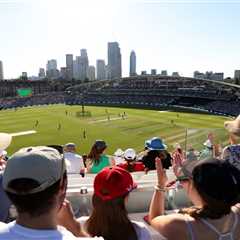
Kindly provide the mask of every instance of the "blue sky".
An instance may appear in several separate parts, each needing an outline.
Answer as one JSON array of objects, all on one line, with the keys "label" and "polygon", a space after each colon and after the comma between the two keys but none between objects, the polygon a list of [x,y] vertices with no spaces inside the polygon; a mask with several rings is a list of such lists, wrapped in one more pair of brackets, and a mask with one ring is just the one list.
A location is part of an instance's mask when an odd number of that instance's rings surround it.
[{"label": "blue sky", "polygon": [[127,0],[0,0],[0,27],[1,31],[0,46],[0,58],[3,62],[5,79],[19,76],[22,71],[27,71],[29,75],[37,75],[39,67],[45,67],[47,60],[54,58],[58,60],[58,67],[65,66],[65,53],[71,53],[78,56],[81,48],[87,48],[90,64],[95,65],[97,59],[107,59],[107,41],[118,41],[121,46],[123,75],[128,75],[129,69],[129,55],[133,48],[137,54],[137,71],[145,70],[150,71],[151,68],[155,68],[159,71],[166,70],[170,73],[178,70],[182,76],[191,76],[194,70],[205,71],[209,70],[225,72],[225,76],[233,76],[234,69],[240,69],[240,33],[239,29],[240,21],[240,0]]}]

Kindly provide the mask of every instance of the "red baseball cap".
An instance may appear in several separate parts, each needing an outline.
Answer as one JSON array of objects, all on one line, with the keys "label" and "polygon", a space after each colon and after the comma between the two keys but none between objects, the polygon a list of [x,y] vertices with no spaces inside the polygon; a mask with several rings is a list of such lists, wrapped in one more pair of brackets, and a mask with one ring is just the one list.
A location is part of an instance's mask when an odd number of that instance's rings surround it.
[{"label": "red baseball cap", "polygon": [[131,174],[127,171],[122,168],[118,167],[106,167],[100,172],[99,172],[95,178],[94,183],[94,193],[104,201],[111,200],[115,199],[124,195],[130,192],[137,187],[137,184],[133,182],[133,180]]}]

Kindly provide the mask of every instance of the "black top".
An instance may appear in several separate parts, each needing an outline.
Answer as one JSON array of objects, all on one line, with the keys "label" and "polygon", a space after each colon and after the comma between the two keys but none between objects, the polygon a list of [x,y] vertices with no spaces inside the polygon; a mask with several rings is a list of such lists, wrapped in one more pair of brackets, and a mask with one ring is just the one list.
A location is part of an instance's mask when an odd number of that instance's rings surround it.
[{"label": "black top", "polygon": [[169,169],[170,166],[171,168],[171,159],[172,159],[170,154],[165,150],[152,150],[148,152],[147,153],[145,156],[144,155],[141,161],[142,161],[146,168],[148,168],[150,170],[154,170],[156,169],[155,164],[155,159],[156,157],[160,157],[162,160],[162,164],[164,169]]}]

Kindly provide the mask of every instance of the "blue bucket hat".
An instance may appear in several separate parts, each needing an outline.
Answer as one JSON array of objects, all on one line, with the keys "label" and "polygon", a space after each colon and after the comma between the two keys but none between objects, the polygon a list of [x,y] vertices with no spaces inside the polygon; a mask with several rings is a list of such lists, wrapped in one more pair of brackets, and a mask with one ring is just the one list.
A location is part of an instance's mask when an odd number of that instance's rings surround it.
[{"label": "blue bucket hat", "polygon": [[157,137],[153,137],[153,138],[146,141],[145,142],[145,147],[150,150],[165,150],[167,149],[167,145],[165,145],[161,139]]}]

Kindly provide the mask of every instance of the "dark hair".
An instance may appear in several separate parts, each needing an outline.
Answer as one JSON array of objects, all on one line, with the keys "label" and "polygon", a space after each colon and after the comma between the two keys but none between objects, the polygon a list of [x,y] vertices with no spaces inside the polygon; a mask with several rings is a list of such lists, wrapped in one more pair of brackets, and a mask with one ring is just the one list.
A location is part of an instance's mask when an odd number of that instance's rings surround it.
[{"label": "dark hair", "polygon": [[196,219],[203,218],[218,219],[231,212],[231,207],[237,203],[239,199],[239,185],[236,183],[240,183],[240,179],[239,172],[231,165],[219,160],[216,160],[211,163],[211,162],[204,163],[196,166],[193,171],[193,182],[194,186],[205,204],[202,208],[192,208],[182,209],[179,213],[186,213]]},{"label": "dark hair", "polygon": [[103,152],[106,148],[106,146],[102,148],[97,148],[95,144],[94,144],[91,149],[90,153],[88,155],[88,159],[89,159],[95,164],[99,164],[100,160],[100,157]]},{"label": "dark hair", "polygon": [[[52,208],[55,203],[55,199],[54,197],[58,192],[60,189],[60,183],[61,179],[43,191],[31,194],[23,195],[19,195],[5,191],[11,201],[15,206],[17,210],[18,213],[27,213],[32,217],[37,217],[47,212]],[[16,179],[12,181],[9,183],[9,187],[17,191],[28,191],[39,186],[38,182],[32,179],[24,178],[20,179]],[[66,171],[63,176],[64,181],[67,181],[67,178]]]},{"label": "dark hair", "polygon": [[133,161],[130,161],[126,160],[127,164],[127,169],[125,169],[129,172],[134,172],[134,166],[135,162],[134,160],[132,165],[131,162]]},{"label": "dark hair", "polygon": [[181,148],[177,148],[177,152],[181,154],[183,153],[183,150]]},{"label": "dark hair", "polygon": [[91,236],[101,236],[107,240],[123,240],[121,239],[130,240],[137,240],[137,234],[132,223],[131,222],[128,217],[124,201],[127,195],[113,200],[108,201],[104,201],[100,198],[94,194],[92,200],[93,207],[93,211],[86,223],[87,231]]},{"label": "dark hair", "polygon": [[61,154],[63,154],[63,146],[59,145],[47,145],[47,147],[49,147],[53,148],[59,152]]}]

